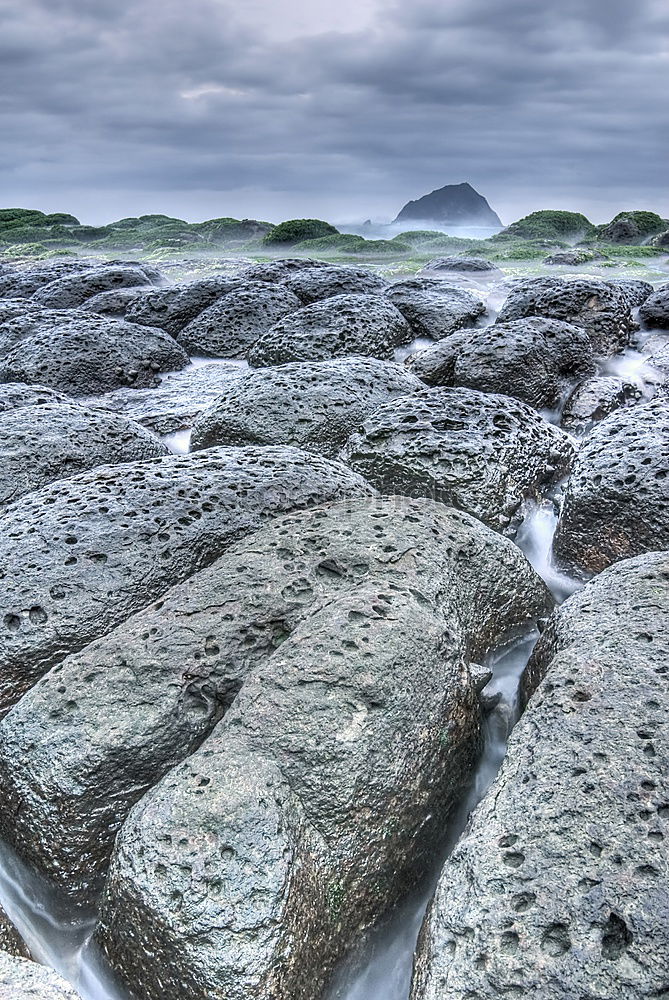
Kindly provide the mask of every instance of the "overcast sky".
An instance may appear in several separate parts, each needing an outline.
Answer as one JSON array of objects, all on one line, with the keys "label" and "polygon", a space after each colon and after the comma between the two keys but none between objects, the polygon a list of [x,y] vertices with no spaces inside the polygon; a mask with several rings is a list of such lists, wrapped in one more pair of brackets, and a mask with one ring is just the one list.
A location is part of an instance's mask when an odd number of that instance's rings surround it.
[{"label": "overcast sky", "polygon": [[470,181],[507,223],[533,209],[551,207],[580,210],[601,222],[623,208],[649,208],[669,217],[669,0],[305,0],[48,0],[0,0],[0,181],[3,204],[73,212],[84,221],[102,222],[130,214],[162,212],[194,220],[223,215],[277,219],[312,215],[337,221],[393,218],[404,202],[445,184]]}]

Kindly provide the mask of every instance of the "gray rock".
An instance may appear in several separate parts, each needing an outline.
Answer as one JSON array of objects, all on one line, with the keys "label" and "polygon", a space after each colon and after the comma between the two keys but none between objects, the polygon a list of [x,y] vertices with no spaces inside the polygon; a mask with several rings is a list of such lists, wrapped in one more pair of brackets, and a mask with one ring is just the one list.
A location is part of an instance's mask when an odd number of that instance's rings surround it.
[{"label": "gray rock", "polygon": [[0,904],[0,956],[9,955],[20,958],[31,958],[29,950],[18,931],[8,917],[2,906]]},{"label": "gray rock", "polygon": [[302,270],[312,270],[316,268],[326,269],[332,266],[326,262],[313,259],[301,258],[283,258],[254,264],[245,269],[244,275],[247,280],[259,280],[280,283],[285,282]]},{"label": "gray rock", "polygon": [[97,267],[89,271],[61,277],[37,290],[32,297],[32,301],[49,308],[60,309],[77,308],[92,296],[106,291],[152,284],[153,283],[141,267],[117,266],[115,267]]},{"label": "gray rock", "polygon": [[190,355],[202,355],[235,358],[243,358],[250,347],[278,321],[301,308],[302,302],[290,291],[281,285],[261,281],[240,283],[237,287],[222,295],[195,318],[189,322],[177,336],[178,341]]},{"label": "gray rock", "polygon": [[567,484],[554,542],[555,555],[563,566],[578,574],[597,573],[613,562],[648,551],[669,547],[669,408],[665,399],[657,397],[649,403],[617,411],[596,426],[583,442]]},{"label": "gray rock", "polygon": [[586,380],[576,387],[567,400],[562,411],[560,422],[561,426],[570,433],[581,435],[588,433],[597,423],[616,410],[636,403],[642,396],[642,392],[637,384],[617,376],[596,376]]},{"label": "gray rock", "polygon": [[[215,361],[185,368],[180,371],[159,376],[155,387],[144,389],[125,388],[85,401],[88,405],[100,407],[128,416],[161,435],[171,433],[191,426],[196,418],[227,390],[231,382],[240,378],[247,371],[246,367],[234,362]],[[2,386],[0,386],[0,408],[2,405]]]},{"label": "gray rock", "polygon": [[63,394],[39,385],[28,385],[24,383],[6,383],[0,385],[0,414],[20,407],[41,405],[45,403],[70,402],[70,398]]},{"label": "gray rock", "polygon": [[57,480],[71,477],[100,465],[108,465],[158,457],[169,454],[167,447],[141,425],[122,416],[70,402],[45,402],[41,405],[20,407],[5,413],[2,419],[0,445],[0,505],[12,503],[25,494]]},{"label": "gray rock", "polygon": [[189,323],[221,296],[239,287],[243,282],[243,278],[227,275],[218,275],[149,292],[139,297],[127,307],[125,316],[128,321],[142,325],[160,328],[175,337]]},{"label": "gray rock", "polygon": [[621,289],[626,296],[630,307],[633,308],[640,306],[654,291],[654,286],[649,282],[638,279],[617,277],[607,279],[609,284],[616,286]]},{"label": "gray rock", "polygon": [[263,518],[296,507],[370,492],[359,476],[341,464],[291,448],[250,448],[246,449],[215,449],[188,456],[176,456],[106,467],[40,489],[0,512],[0,559],[4,572],[0,581],[2,616],[0,623],[0,709],[7,709],[48,669],[157,598],[163,592],[213,560],[235,539],[257,529]]},{"label": "gray rock", "polygon": [[419,379],[394,363],[368,358],[349,358],[320,362],[301,362],[252,371],[232,384],[194,424],[191,447],[196,450],[214,445],[289,444],[334,457],[351,433],[377,406],[395,397],[418,391],[424,387]]},{"label": "gray rock", "polygon": [[283,283],[305,304],[343,294],[382,294],[390,283],[380,275],[362,267],[346,266],[319,266],[300,269],[283,279]]},{"label": "gray rock", "polygon": [[71,260],[44,261],[25,269],[14,268],[0,274],[0,298],[29,298],[39,289],[58,279],[90,270],[92,265],[90,260]]},{"label": "gray rock", "polygon": [[556,252],[551,254],[544,259],[543,263],[547,265],[576,266],[599,260],[604,259],[604,255],[598,251],[577,248],[569,250]]},{"label": "gray rock", "polygon": [[181,346],[161,330],[114,320],[76,310],[52,310],[27,303],[21,315],[16,313],[10,318],[0,311],[0,382],[21,382],[54,388],[74,396],[103,393],[128,384],[138,388],[155,383],[157,372],[183,368],[189,361]]},{"label": "gray rock", "polygon": [[[410,577],[426,601],[440,601],[445,577],[465,601],[468,573],[482,573],[487,560],[499,560],[508,579],[504,623],[514,622],[536,588],[536,614],[546,595],[513,548],[467,517],[429,501],[364,500],[324,506],[304,517],[285,517],[233,547],[213,565],[163,595],[158,605],[149,607],[50,671],[0,723],[0,822],[2,830],[33,868],[81,901],[88,901],[101,884],[117,832],[134,803],[172,768],[200,746],[232,704],[246,678],[266,668],[291,636],[299,634],[305,622],[374,581],[379,593],[405,592]],[[487,609],[476,624],[478,644],[486,647],[497,627]],[[455,562],[471,558],[472,565],[461,580],[452,581]],[[343,622],[340,635],[346,649],[350,626]],[[471,680],[477,695],[482,685],[474,667]],[[407,612],[397,610],[397,621],[404,621]],[[410,613],[416,613],[415,600],[409,598]],[[396,554],[412,552],[410,559]]]},{"label": "gray rock", "polygon": [[628,343],[630,333],[635,327],[626,293],[617,285],[593,278],[576,278],[542,277],[520,280],[512,288],[498,316],[498,322],[506,322],[530,316],[543,316],[560,320],[584,327],[590,336],[596,354],[608,355],[618,352]]},{"label": "gray rock", "polygon": [[80,307],[87,312],[92,312],[100,315],[120,317],[125,315],[129,307],[137,302],[148,293],[146,287],[139,288],[135,287],[128,287],[114,290],[103,291],[88,298]]},{"label": "gray rock", "polygon": [[249,363],[255,368],[295,361],[319,361],[354,355],[391,359],[396,347],[410,341],[412,336],[409,326],[395,306],[379,295],[338,295],[303,307],[277,323],[252,346],[248,354]]},{"label": "gray rock", "polygon": [[[336,960],[429,866],[434,845],[475,761],[481,723],[476,686],[465,664],[499,636],[506,624],[535,615],[546,603],[545,591],[516,549],[475,522],[435,504],[402,500],[323,507],[307,517],[286,519],[236,550],[242,565],[251,567],[252,600],[268,601],[263,621],[284,603],[303,603],[302,614],[280,644],[249,672],[232,707],[197,751],[166,775],[135,807],[119,834],[97,937],[130,987],[148,1000],[186,993],[193,998],[271,996],[279,1000],[307,1000],[319,996]],[[220,591],[226,602],[233,596],[229,584]]]},{"label": "gray rock", "polygon": [[640,309],[640,316],[645,326],[649,328],[669,329],[669,284],[661,286],[643,303]]},{"label": "gray rock", "polygon": [[600,575],[556,612],[538,647],[545,677],[513,732],[501,774],[473,816],[469,828],[445,866],[420,937],[411,1000],[496,1000],[501,997],[571,1000],[575,998],[643,1000],[665,996],[669,977],[669,703],[665,679],[669,642],[669,556],[655,553],[618,564]]},{"label": "gray rock", "polygon": [[524,498],[538,496],[541,487],[553,481],[568,469],[574,450],[567,435],[541,418],[537,412],[517,399],[460,388],[434,388],[382,405],[364,421],[359,432],[352,435],[341,453],[343,459],[384,493],[427,496],[465,511],[498,530],[505,529]]},{"label": "gray rock", "polygon": [[428,385],[462,386],[486,392],[499,392],[520,399],[537,408],[551,408],[555,406],[575,379],[596,372],[593,351],[588,335],[582,328],[556,320],[534,317],[473,330],[459,331],[432,347],[413,356],[410,361],[412,370]]},{"label": "gray rock", "polygon": [[669,229],[668,229],[650,238],[649,243],[650,245],[662,247],[669,247]]},{"label": "gray rock", "polygon": [[0,1000],[79,1000],[78,996],[70,986],[53,971],[26,959],[12,956],[0,951]]},{"label": "gray rock", "polygon": [[498,270],[497,266],[486,259],[475,257],[446,256],[429,261],[423,268],[423,272],[442,272],[446,271],[461,272],[488,272]]},{"label": "gray rock", "polygon": [[396,282],[387,290],[386,295],[399,310],[410,325],[414,337],[425,337],[435,340],[439,340],[464,327],[472,326],[478,318],[485,314],[486,308],[482,300],[468,290],[446,283],[441,279],[419,277]]}]

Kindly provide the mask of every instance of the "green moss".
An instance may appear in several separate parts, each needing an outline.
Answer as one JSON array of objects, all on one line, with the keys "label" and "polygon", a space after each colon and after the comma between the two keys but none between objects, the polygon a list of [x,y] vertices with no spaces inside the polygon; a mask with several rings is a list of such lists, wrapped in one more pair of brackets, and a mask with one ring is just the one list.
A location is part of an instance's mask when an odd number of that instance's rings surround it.
[{"label": "green moss", "polygon": [[345,892],[343,884],[340,880],[334,880],[328,884],[327,891],[327,903],[330,916],[333,921],[337,920],[340,914],[342,906],[345,896]]},{"label": "green moss", "polygon": [[293,246],[293,250],[306,253],[321,252],[335,252],[349,249],[353,250],[360,245],[365,243],[364,238],[358,235],[338,233],[314,239],[305,240]]},{"label": "green moss", "polygon": [[79,226],[80,224],[79,220],[75,217],[66,213],[53,213],[45,216],[45,220],[49,225],[73,226]]},{"label": "green moss", "polygon": [[557,210],[541,210],[533,213],[513,223],[500,233],[492,237],[490,241],[503,242],[510,238],[571,240],[584,238],[595,233],[595,227],[583,214]]},{"label": "green moss", "polygon": [[618,213],[614,218],[609,225],[611,225],[622,220],[629,220],[635,224],[641,236],[649,236],[658,233],[667,228],[667,222],[655,213],[649,211],[637,210]]},{"label": "green moss", "polygon": [[283,222],[272,229],[264,238],[263,243],[267,245],[293,245],[304,241],[338,233],[335,227],[324,221],[315,219],[294,219]]},{"label": "green moss", "polygon": [[3,230],[16,227],[35,226],[43,225],[45,221],[46,217],[42,212],[35,210],[9,208],[7,209],[0,209],[0,230]]},{"label": "green moss", "polygon": [[649,245],[608,245],[600,247],[601,251],[608,257],[617,258],[630,258],[634,259],[645,258],[650,258],[665,254],[667,249]]}]

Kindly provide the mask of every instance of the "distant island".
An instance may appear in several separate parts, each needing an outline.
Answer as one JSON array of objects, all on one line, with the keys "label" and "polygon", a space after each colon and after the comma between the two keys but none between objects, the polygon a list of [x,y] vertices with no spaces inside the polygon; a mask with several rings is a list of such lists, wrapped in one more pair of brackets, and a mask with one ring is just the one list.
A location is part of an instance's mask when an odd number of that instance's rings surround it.
[{"label": "distant island", "polygon": [[438,222],[444,225],[475,225],[483,227],[503,227],[499,217],[491,208],[485,198],[481,195],[468,183],[447,185],[428,194],[414,201],[409,201],[401,210],[394,222],[414,221],[418,220]]}]

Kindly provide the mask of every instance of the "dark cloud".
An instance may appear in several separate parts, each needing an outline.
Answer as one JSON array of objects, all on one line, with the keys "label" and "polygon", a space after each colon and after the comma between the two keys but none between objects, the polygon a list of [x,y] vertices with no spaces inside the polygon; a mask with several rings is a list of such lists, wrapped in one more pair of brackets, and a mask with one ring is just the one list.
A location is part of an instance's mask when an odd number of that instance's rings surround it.
[{"label": "dark cloud", "polygon": [[[412,4],[375,0],[359,5],[355,30],[337,24],[327,0],[309,2],[310,34],[299,33],[299,17],[288,17],[291,0],[257,0],[245,11],[228,0],[65,0],[0,0],[0,106],[2,117],[0,176],[5,203],[74,211],[98,221],[134,212],[160,210],[189,217],[229,214],[278,218],[297,213],[346,218],[394,215],[403,202],[444,183],[470,180],[507,220],[535,207],[569,207],[603,218],[624,207],[649,207],[669,215],[666,167],[669,157],[667,90],[669,16],[665,0],[566,0],[550,6],[527,0],[415,0]],[[319,5],[325,31],[312,33]]]}]

